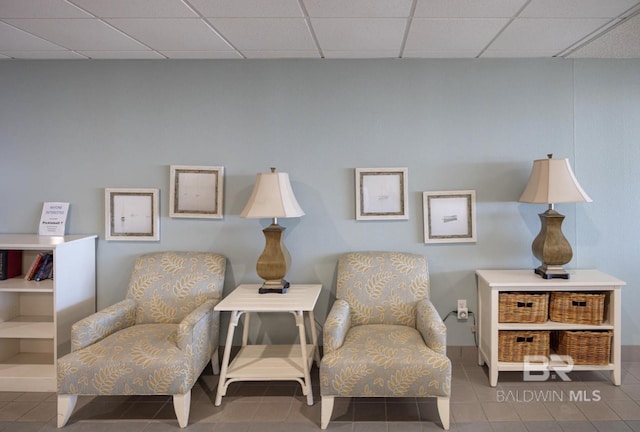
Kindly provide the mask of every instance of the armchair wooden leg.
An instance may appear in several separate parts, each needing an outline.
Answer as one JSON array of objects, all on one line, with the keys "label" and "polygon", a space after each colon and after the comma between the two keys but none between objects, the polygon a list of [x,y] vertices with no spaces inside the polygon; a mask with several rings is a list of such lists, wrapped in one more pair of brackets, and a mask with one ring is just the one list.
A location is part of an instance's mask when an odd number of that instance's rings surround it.
[{"label": "armchair wooden leg", "polygon": [[437,405],[438,411],[442,425],[444,430],[449,430],[450,422],[450,397],[437,397]]},{"label": "armchair wooden leg", "polygon": [[333,396],[322,396],[321,405],[321,429],[326,429],[330,421],[334,405],[334,401],[335,397]]},{"label": "armchair wooden leg", "polygon": [[65,426],[71,415],[73,411],[77,401],[77,395],[65,394],[59,394],[57,397],[57,427],[61,428]]},{"label": "armchair wooden leg", "polygon": [[173,402],[174,408],[179,425],[182,428],[187,427],[188,423],[190,409],[191,391],[186,392],[188,393],[182,394],[173,395]]},{"label": "armchair wooden leg", "polygon": [[220,371],[220,362],[218,353],[218,349],[216,349],[212,355],[211,360],[212,368],[214,376],[215,375],[219,375]]}]

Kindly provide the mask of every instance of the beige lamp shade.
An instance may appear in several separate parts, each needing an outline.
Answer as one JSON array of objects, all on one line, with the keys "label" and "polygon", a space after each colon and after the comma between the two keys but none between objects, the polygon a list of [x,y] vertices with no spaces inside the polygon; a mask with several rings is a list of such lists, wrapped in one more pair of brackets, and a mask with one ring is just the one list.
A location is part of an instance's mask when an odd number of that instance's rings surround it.
[{"label": "beige lamp shade", "polygon": [[243,218],[276,218],[299,217],[305,214],[298,203],[293,192],[287,173],[276,172],[274,167],[271,173],[258,173],[252,194],[249,200],[240,215]]},{"label": "beige lamp shade", "polygon": [[557,203],[588,202],[592,201],[579,184],[570,166],[568,159],[552,159],[552,155],[548,155],[547,159],[534,160],[533,166],[529,180],[525,189],[518,201],[528,203],[544,203],[548,204]]}]

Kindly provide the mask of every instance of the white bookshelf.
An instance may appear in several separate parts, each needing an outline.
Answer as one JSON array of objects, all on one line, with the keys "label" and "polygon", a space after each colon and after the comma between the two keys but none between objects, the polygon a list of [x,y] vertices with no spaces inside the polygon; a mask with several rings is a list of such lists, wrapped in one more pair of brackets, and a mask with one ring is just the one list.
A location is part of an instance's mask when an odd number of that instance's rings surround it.
[{"label": "white bookshelf", "polygon": [[[610,371],[613,384],[620,385],[621,381],[621,289],[625,282],[597,270],[570,270],[570,279],[543,279],[531,270],[477,270],[479,320],[478,321],[478,361],[480,365],[488,364],[490,386],[496,387],[499,371],[524,371],[524,362],[506,362],[498,361],[498,342],[499,332],[505,330],[525,330],[529,331],[542,330],[548,331],[561,330],[578,330],[587,331],[608,330],[612,332],[610,363],[603,365],[573,365],[571,370],[578,371],[594,370],[599,371]],[[573,324],[550,321],[539,323],[499,323],[499,293],[504,292],[552,292],[554,291],[601,292],[606,294],[604,317],[604,322],[599,325]],[[550,361],[545,367],[550,370],[566,367],[566,363]],[[532,364],[527,365],[533,370]]]},{"label": "white bookshelf", "polygon": [[96,311],[96,235],[73,235],[61,237],[43,236],[28,234],[0,234],[0,249],[22,250],[22,272],[26,272],[36,255],[41,252],[52,252],[54,257],[54,280],[26,281],[23,274],[13,278],[0,281],[0,391],[56,392],[56,359],[70,351],[70,328],[73,323]]}]

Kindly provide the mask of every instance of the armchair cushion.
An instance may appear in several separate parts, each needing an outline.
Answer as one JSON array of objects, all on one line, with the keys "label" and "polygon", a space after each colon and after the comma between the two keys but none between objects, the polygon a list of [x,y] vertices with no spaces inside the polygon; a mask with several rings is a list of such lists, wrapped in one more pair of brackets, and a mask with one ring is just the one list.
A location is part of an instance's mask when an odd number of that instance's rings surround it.
[{"label": "armchair cushion", "polygon": [[367,396],[407,397],[448,396],[450,392],[451,363],[447,357],[430,349],[425,345],[419,332],[414,328],[399,325],[375,324],[352,327],[342,347],[325,355],[321,361],[320,382],[322,395],[369,397]]}]

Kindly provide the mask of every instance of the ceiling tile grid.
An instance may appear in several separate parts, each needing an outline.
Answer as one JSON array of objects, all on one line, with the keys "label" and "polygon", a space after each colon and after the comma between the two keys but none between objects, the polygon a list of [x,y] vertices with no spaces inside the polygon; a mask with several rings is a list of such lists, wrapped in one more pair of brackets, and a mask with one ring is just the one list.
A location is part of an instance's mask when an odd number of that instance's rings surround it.
[{"label": "ceiling tile grid", "polygon": [[282,58],[524,58],[538,57],[585,58],[640,58],[640,0],[0,0],[0,59],[251,59]]}]

